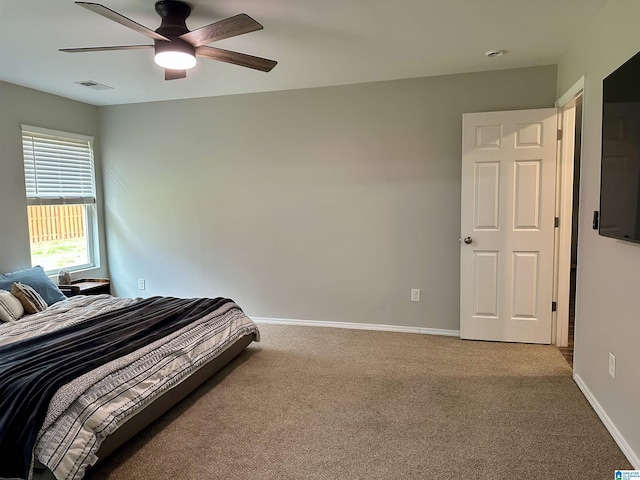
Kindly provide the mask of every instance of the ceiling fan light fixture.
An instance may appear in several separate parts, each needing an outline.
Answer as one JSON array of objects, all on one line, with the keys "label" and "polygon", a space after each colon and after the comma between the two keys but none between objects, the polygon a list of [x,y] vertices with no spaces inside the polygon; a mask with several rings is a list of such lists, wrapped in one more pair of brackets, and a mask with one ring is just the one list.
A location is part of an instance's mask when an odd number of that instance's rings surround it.
[{"label": "ceiling fan light fixture", "polygon": [[207,58],[266,72],[270,71],[277,65],[276,61],[208,46],[206,44],[263,29],[263,26],[246,14],[242,13],[190,31],[186,25],[186,19],[191,13],[192,5],[180,0],[158,0],[155,5],[156,12],[161,18],[161,25],[154,31],[138,23],[103,5],[97,3],[78,1],[78,5],[154,40],[154,45],[129,45],[59,49],[63,52],[72,53],[154,48],[155,63],[164,68],[165,81],[186,78],[186,70],[195,66],[197,62],[196,57]]},{"label": "ceiling fan light fixture", "polygon": [[170,42],[159,40],[155,40],[155,63],[164,68],[175,70],[184,70],[192,68],[196,65],[195,48],[191,45],[179,39],[174,39]]},{"label": "ceiling fan light fixture", "polygon": [[177,51],[163,51],[155,54],[155,63],[164,68],[176,70],[184,70],[192,68],[197,64],[196,57],[188,53]]}]

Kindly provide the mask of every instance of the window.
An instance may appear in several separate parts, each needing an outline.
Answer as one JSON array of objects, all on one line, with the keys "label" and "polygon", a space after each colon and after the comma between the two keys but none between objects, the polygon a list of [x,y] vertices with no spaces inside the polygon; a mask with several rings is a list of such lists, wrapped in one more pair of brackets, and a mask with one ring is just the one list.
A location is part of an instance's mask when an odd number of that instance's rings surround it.
[{"label": "window", "polygon": [[93,138],[85,136],[22,125],[22,138],[32,266],[40,265],[49,273],[55,273],[61,268],[76,270],[97,266],[97,228],[95,175],[92,145]]}]

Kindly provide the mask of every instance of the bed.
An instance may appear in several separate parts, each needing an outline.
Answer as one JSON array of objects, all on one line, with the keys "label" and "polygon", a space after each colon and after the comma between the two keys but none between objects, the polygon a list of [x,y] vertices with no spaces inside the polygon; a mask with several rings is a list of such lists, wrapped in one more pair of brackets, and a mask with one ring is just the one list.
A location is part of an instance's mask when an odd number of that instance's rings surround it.
[{"label": "bed", "polygon": [[[89,467],[112,452],[227,364],[253,341],[259,341],[259,330],[231,299],[182,299],[171,297],[153,297],[145,299],[118,298],[107,295],[76,296],[55,302],[43,311],[23,316],[18,321],[0,322],[0,447],[3,454],[0,478],[25,478],[32,474],[35,479],[81,479]],[[7,460],[26,455],[30,454],[21,465],[19,460],[8,466]],[[21,376],[18,380],[8,378],[16,372]]]}]

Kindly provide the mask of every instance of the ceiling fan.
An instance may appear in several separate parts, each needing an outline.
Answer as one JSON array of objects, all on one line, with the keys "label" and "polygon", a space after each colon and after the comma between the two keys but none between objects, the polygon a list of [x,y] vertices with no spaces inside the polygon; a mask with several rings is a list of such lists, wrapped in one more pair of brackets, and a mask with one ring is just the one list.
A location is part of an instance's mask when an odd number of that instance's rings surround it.
[{"label": "ceiling fan", "polygon": [[154,31],[100,4],[87,2],[74,2],[78,5],[136,31],[154,40],[154,45],[131,45],[58,49],[62,52],[73,53],[100,51],[127,50],[153,48],[155,51],[155,62],[165,68],[165,80],[172,80],[186,77],[186,70],[196,65],[196,57],[213,59],[262,71],[269,72],[277,63],[276,61],[208,46],[205,44],[262,29],[262,25],[244,13],[189,31],[185,22],[191,11],[191,5],[178,0],[160,0],[155,3],[155,10],[161,18],[161,26]]}]

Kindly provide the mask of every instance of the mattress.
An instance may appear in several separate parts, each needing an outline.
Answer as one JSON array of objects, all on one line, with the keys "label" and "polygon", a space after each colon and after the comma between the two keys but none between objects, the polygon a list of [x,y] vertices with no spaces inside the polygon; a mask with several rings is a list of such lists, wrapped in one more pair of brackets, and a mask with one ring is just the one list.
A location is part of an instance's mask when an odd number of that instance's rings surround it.
[{"label": "mattress", "polygon": [[[227,362],[253,340],[259,340],[259,330],[234,302],[228,301],[215,310],[198,318],[188,325],[123,356],[92,369],[59,388],[51,399],[33,450],[32,463],[44,467],[59,479],[82,479],[87,468],[109,452],[178,400]],[[19,322],[0,325],[0,346],[12,344],[90,321],[100,315],[125,309],[135,309],[140,299],[126,299],[100,295],[96,296],[77,296],[55,304],[43,312],[29,316]],[[157,403],[162,408],[153,408]]]}]

